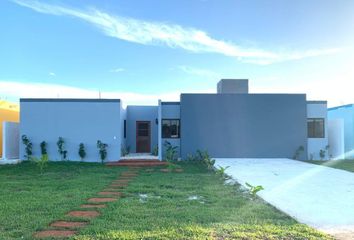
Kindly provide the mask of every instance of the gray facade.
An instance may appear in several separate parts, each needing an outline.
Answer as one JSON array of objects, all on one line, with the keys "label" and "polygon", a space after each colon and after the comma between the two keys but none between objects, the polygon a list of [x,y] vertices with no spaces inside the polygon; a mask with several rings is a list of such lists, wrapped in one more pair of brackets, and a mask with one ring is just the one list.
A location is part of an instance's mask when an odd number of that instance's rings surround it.
[{"label": "gray facade", "polygon": [[301,146],[305,147],[304,159],[307,154],[307,127],[306,96],[303,94],[181,94],[181,154],[184,158],[188,154],[193,153],[197,150],[207,150],[212,157],[227,158],[227,157],[252,158],[275,158],[282,157],[291,158],[298,147]]},{"label": "gray facade", "polygon": [[249,94],[248,79],[223,79],[219,81],[217,85],[217,93],[219,94],[230,93],[245,94]]},{"label": "gray facade", "polygon": [[128,106],[126,111],[127,117],[127,128],[126,147],[130,147],[130,151],[134,153],[136,152],[136,121],[149,121],[151,129],[151,137],[150,146],[151,152],[158,143],[158,132],[157,130],[158,124],[156,121],[158,118],[158,106]]},{"label": "gray facade", "polygon": [[[56,143],[59,137],[63,137],[65,142],[65,148],[68,152],[67,160],[80,160],[78,153],[79,143],[84,143],[87,155],[84,161],[95,162],[100,160],[98,150],[96,144],[98,139],[108,144],[107,152],[108,150],[107,161],[116,161],[120,159],[121,134],[121,103],[119,99],[21,99],[20,104],[21,111],[20,114],[20,135],[26,135],[33,143],[34,156],[40,156],[40,143],[45,140],[48,144],[47,149],[50,160],[60,160],[61,156],[59,155]],[[24,146],[20,141],[20,155],[21,159],[25,155]]]}]

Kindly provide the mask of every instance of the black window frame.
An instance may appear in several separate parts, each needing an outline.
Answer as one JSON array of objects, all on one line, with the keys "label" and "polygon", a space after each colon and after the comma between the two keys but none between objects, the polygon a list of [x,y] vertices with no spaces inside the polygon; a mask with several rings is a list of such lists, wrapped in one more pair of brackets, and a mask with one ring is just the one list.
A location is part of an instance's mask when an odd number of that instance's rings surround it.
[{"label": "black window frame", "polygon": [[[325,138],[326,133],[325,132],[325,118],[307,118],[307,137],[310,138],[318,139],[319,138]],[[322,122],[322,126],[321,135],[316,132],[316,128],[317,129],[315,126],[317,122]],[[310,125],[309,125],[312,120],[313,127],[312,128],[312,133],[310,130]]]},{"label": "black window frame", "polygon": [[[163,139],[180,139],[181,133],[180,131],[181,127],[180,128],[181,124],[181,123],[180,119],[172,118],[163,118],[165,119],[161,119],[161,134]],[[163,135],[165,134],[164,129],[164,121],[169,121],[169,125],[171,128],[171,122],[174,121],[178,121],[177,134],[176,136],[170,134],[169,136]]]},{"label": "black window frame", "polygon": [[127,131],[127,122],[128,121],[124,120],[124,138],[126,138],[126,137],[127,133],[126,135]]}]

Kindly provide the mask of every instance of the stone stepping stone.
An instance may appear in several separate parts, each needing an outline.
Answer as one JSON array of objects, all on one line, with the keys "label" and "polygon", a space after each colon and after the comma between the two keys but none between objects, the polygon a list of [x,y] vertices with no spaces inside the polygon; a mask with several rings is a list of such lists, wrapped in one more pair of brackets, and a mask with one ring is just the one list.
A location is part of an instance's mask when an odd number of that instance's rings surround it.
[{"label": "stone stepping stone", "polygon": [[104,204],[83,204],[79,206],[82,208],[104,208],[107,206]]},{"label": "stone stepping stone", "polygon": [[80,222],[64,221],[57,221],[50,224],[51,227],[70,228],[73,228],[82,227],[87,225],[87,222]]},{"label": "stone stepping stone", "polygon": [[93,203],[100,203],[109,202],[113,202],[117,200],[117,198],[112,198],[108,197],[106,198],[92,198],[88,199],[88,202]]},{"label": "stone stepping stone", "polygon": [[97,211],[72,211],[68,213],[67,216],[77,217],[81,217],[92,218],[99,216],[101,214]]},{"label": "stone stepping stone", "polygon": [[108,187],[126,187],[129,185],[126,183],[113,183]]},{"label": "stone stepping stone", "polygon": [[35,238],[57,238],[70,237],[76,234],[76,231],[72,230],[44,230],[42,231],[36,232],[34,235]]},{"label": "stone stepping stone", "polygon": [[124,195],[120,192],[116,192],[108,191],[104,191],[97,193],[100,195],[109,195],[120,196]]}]

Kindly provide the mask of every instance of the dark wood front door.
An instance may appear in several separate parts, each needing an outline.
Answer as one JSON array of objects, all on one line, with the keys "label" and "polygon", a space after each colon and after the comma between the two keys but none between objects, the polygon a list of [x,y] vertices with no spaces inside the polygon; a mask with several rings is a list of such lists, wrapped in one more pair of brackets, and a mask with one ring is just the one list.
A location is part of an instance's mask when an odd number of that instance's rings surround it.
[{"label": "dark wood front door", "polygon": [[150,140],[151,136],[150,132],[150,122],[148,121],[137,121],[136,124],[136,152],[139,153],[149,153],[150,151]]}]

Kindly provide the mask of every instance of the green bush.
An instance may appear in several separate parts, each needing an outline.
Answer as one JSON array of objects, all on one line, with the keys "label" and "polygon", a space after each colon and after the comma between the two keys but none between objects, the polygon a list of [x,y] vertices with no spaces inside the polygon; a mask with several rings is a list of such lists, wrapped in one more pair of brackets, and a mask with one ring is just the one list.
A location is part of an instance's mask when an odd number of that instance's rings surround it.
[{"label": "green bush", "polygon": [[57,143],[58,148],[58,152],[60,155],[61,156],[61,160],[66,160],[67,154],[67,152],[64,147],[65,145],[64,139],[61,137],[59,137]]},{"label": "green bush", "polygon": [[122,145],[121,148],[121,155],[124,156],[128,155],[130,152],[130,146],[128,146]]},{"label": "green bush", "polygon": [[23,156],[28,160],[31,160],[31,157],[33,153],[32,149],[32,145],[33,146],[31,141],[30,141],[26,135],[22,135],[22,142],[25,146],[25,149],[26,155]]},{"label": "green bush", "polygon": [[104,143],[99,140],[97,142],[97,148],[99,149],[99,153],[102,164],[103,164],[105,159],[106,159],[107,155],[107,151],[106,149],[108,146],[108,144]]},{"label": "green bush", "polygon": [[166,140],[164,144],[165,148],[165,160],[168,162],[172,162],[177,160],[177,148],[178,148],[177,146],[173,146],[170,142],[167,141]]},{"label": "green bush", "polygon": [[86,156],[86,154],[85,147],[83,143],[81,143],[80,142],[79,147],[78,153],[79,155],[82,162],[83,160]]},{"label": "green bush", "polygon": [[31,157],[31,161],[35,163],[39,169],[41,174],[42,174],[44,170],[47,166],[49,161],[48,155],[47,154],[43,154],[40,158],[36,157]]},{"label": "green bush", "polygon": [[304,147],[303,146],[299,146],[295,152],[293,158],[294,160],[298,160],[303,152],[304,152]]},{"label": "green bush", "polygon": [[44,141],[43,140],[40,144],[41,152],[42,155],[46,155],[47,153],[47,143]]}]

